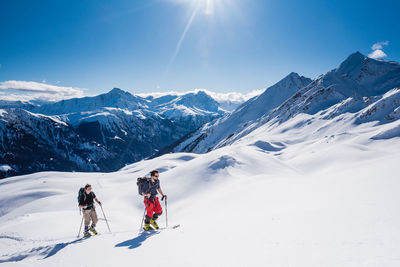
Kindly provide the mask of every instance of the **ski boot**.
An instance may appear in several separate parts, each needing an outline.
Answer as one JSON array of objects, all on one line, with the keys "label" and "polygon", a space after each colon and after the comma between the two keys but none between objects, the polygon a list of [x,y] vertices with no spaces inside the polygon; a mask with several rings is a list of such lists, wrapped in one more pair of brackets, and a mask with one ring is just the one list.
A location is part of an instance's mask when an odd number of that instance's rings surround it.
[{"label": "ski boot", "polygon": [[155,229],[149,225],[151,224],[149,223],[147,223],[145,224],[143,229],[145,230],[143,231],[154,231]]},{"label": "ski boot", "polygon": [[155,229],[159,229],[159,227],[156,221],[158,219],[153,219],[153,217],[150,221],[150,223]]},{"label": "ski boot", "polygon": [[84,237],[91,237],[91,235],[88,230],[86,231],[84,231]]},{"label": "ski boot", "polygon": [[89,230],[90,231],[95,235],[99,234],[98,233],[94,227],[96,226],[92,225],[91,226]]}]

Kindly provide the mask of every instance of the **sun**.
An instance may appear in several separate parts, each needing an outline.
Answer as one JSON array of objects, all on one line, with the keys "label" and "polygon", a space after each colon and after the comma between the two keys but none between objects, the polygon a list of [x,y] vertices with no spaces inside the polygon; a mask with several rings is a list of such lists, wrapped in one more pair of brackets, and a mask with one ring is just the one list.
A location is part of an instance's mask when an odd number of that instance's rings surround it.
[{"label": "sun", "polygon": [[205,2],[205,9],[204,13],[207,15],[212,15],[213,13],[213,8],[214,0],[203,0],[201,1]]},{"label": "sun", "polygon": [[223,0],[176,0],[179,1],[179,2],[189,4],[193,6],[201,11],[203,11],[205,15],[213,15],[214,13],[214,7],[216,3],[221,1]]}]

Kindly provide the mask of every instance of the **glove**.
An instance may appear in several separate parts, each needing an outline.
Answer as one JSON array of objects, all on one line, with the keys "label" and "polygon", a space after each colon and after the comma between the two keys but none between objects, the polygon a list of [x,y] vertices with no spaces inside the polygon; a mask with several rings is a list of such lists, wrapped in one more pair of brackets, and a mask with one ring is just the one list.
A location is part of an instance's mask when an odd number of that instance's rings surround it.
[{"label": "glove", "polygon": [[163,195],[161,200],[163,201],[166,197],[167,199],[167,195]]}]

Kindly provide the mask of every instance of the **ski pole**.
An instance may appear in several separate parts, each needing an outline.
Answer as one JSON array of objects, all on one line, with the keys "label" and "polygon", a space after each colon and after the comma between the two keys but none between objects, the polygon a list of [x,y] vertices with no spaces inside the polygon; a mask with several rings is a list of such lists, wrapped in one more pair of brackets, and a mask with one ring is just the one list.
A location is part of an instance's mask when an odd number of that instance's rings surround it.
[{"label": "ski pole", "polygon": [[167,198],[165,198],[165,202],[166,216],[166,226],[168,229],[168,217],[167,202]]},{"label": "ski pole", "polygon": [[146,212],[146,205],[145,207],[142,219],[141,226],[139,230],[139,232],[143,229],[143,225]]},{"label": "ski pole", "polygon": [[[84,218],[82,214],[82,218],[79,230],[77,237],[78,238],[79,238],[81,230],[83,223]],[[81,214],[81,210],[80,208],[80,212]]]},{"label": "ski pole", "polygon": [[106,217],[103,209],[102,205],[100,205],[104,218],[108,227],[110,234],[111,232],[111,231]]}]

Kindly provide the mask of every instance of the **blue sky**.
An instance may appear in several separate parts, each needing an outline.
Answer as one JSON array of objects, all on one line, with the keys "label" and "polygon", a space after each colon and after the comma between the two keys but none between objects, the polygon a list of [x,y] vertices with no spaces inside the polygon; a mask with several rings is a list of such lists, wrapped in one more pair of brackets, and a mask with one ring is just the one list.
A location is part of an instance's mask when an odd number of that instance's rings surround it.
[{"label": "blue sky", "polygon": [[[168,91],[173,90],[181,91],[204,88],[217,92],[227,92],[231,91],[246,92],[271,85],[292,71],[313,78],[335,67],[352,52],[359,51],[366,55],[372,52],[371,47],[374,43],[388,41],[388,45],[381,46],[388,59],[400,61],[400,24],[398,19],[399,1],[350,1],[338,0],[334,1],[242,0],[124,0],[105,1],[101,0],[35,1],[1,0],[0,5],[0,82],[11,80],[44,82],[51,85],[84,88],[91,94],[107,91],[116,86],[134,92]],[[177,50],[177,44],[181,38],[181,46]],[[181,37],[186,27],[186,36]]]}]

